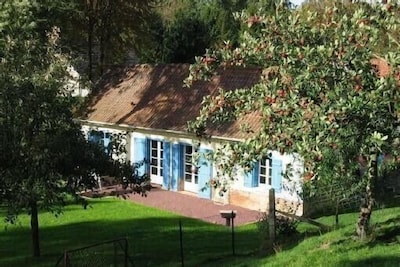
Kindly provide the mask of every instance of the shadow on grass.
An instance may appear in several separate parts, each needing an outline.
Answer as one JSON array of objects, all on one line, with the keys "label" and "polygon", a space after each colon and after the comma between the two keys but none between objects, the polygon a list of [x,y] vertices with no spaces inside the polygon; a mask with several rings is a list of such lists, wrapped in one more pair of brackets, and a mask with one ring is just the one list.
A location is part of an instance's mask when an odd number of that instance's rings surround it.
[{"label": "shadow on grass", "polygon": [[395,267],[400,266],[400,256],[396,257],[395,256],[383,257],[368,257],[366,254],[366,258],[363,260],[352,261],[350,260],[343,261],[338,264],[338,266],[349,267],[377,267],[375,266],[384,267]]},{"label": "shadow on grass", "polygon": [[[185,261],[190,262],[190,266],[197,265],[205,259],[230,254],[231,250],[231,233],[229,228],[223,226],[210,224],[196,220],[177,216],[176,218],[155,217],[149,218],[136,218],[125,220],[98,220],[40,228],[42,257],[38,259],[31,258],[30,233],[27,227],[11,229],[2,233],[2,241],[0,245],[0,266],[54,266],[58,259],[64,251],[78,248],[100,242],[123,237],[127,237],[129,244],[129,253],[136,266],[155,266],[176,265],[180,263],[180,247],[179,220],[182,220],[183,234],[183,248]],[[237,253],[245,253],[258,247],[256,229],[236,230],[235,241],[235,246]]]}]

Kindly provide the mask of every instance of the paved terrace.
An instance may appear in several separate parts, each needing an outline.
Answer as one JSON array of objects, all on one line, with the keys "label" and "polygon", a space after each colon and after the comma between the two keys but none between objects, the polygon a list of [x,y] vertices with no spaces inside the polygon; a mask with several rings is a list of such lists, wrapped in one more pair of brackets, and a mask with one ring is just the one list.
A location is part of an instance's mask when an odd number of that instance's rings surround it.
[{"label": "paved terrace", "polygon": [[128,194],[127,198],[133,202],[173,212],[184,216],[198,219],[212,223],[225,225],[226,222],[224,218],[221,219],[220,210],[232,210],[236,211],[236,217],[234,223],[236,225],[241,225],[255,222],[260,216],[260,212],[243,208],[238,206],[216,203],[210,200],[199,198],[196,196],[186,192],[176,192],[163,190],[159,188],[154,188],[148,193],[147,197],[143,197],[138,194]]}]

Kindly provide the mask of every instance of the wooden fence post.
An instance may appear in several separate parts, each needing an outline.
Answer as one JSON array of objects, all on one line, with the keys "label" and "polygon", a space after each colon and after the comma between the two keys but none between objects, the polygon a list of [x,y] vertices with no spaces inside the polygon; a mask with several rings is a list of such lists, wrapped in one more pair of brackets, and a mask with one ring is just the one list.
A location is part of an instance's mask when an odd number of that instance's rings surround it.
[{"label": "wooden fence post", "polygon": [[275,222],[276,224],[275,211],[275,191],[272,187],[270,190],[269,188],[269,193],[268,212],[268,218],[269,232],[270,242],[273,243],[275,242],[276,234],[276,229]]}]

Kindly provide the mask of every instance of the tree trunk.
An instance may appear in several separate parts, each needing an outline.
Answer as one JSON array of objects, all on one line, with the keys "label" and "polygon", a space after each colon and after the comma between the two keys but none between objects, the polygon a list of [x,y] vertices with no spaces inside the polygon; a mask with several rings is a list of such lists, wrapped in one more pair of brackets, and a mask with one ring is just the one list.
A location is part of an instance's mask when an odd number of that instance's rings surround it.
[{"label": "tree trunk", "polygon": [[32,240],[33,256],[36,257],[40,257],[40,253],[39,236],[39,231],[38,212],[37,203],[36,201],[32,201],[30,205],[31,213],[31,232]]},{"label": "tree trunk", "polygon": [[358,235],[358,237],[362,240],[366,238],[369,232],[370,220],[371,215],[374,202],[374,188],[375,182],[377,178],[377,155],[374,153],[368,156],[368,164],[367,181],[366,188],[365,197],[362,201],[360,209],[360,213],[358,219],[356,227],[356,231]]},{"label": "tree trunk", "polygon": [[94,27],[93,23],[93,19],[90,14],[89,16],[88,27],[88,38],[87,42],[88,56],[88,77],[91,82],[93,78],[93,54],[92,50],[93,44],[93,31]]},{"label": "tree trunk", "polygon": [[86,5],[86,14],[88,18],[87,32],[88,36],[87,35],[87,40],[88,72],[88,77],[90,81],[93,81],[93,52],[94,40],[93,42],[94,37],[95,25],[96,21],[95,19],[97,6],[97,2],[92,0],[87,0]]}]

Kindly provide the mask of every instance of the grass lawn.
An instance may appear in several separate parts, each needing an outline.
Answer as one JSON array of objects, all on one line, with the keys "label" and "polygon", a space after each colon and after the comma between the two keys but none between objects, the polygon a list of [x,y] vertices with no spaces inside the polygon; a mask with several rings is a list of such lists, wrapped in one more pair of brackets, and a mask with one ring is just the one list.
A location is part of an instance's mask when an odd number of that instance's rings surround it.
[{"label": "grass lawn", "polygon": [[[273,252],[268,256],[262,256],[225,259],[217,264],[215,261],[212,266],[235,266],[239,267],[262,266],[293,266],[306,267],[313,266],[334,267],[338,266],[353,267],[400,267],[400,207],[375,210],[372,215],[372,224],[374,227],[374,232],[371,238],[368,242],[363,242],[359,241],[354,238],[355,223],[359,213],[350,213],[340,215],[339,227],[335,230],[327,233],[320,233],[315,227],[304,224],[300,224],[298,227],[300,234],[277,244]],[[319,221],[328,225],[333,225],[334,221],[334,216],[319,218]]]},{"label": "grass lawn", "polygon": [[[236,228],[236,248],[237,256],[231,257],[231,236],[229,228],[179,216],[175,214],[113,198],[90,200],[91,206],[86,210],[78,205],[68,205],[59,219],[48,213],[40,214],[42,258],[34,260],[31,256],[29,221],[28,216],[21,216],[19,224],[6,226],[2,221],[0,225],[0,266],[53,266],[65,249],[72,249],[115,238],[127,237],[129,241],[129,253],[136,266],[180,266],[179,221],[182,220],[185,266],[322,266],[326,267],[341,266],[357,267],[372,266],[400,266],[400,207],[375,210],[372,219],[374,234],[369,242],[359,242],[353,236],[357,213],[341,214],[339,227],[334,231],[323,233],[313,226],[305,224],[298,224],[299,235],[283,238],[267,256],[256,252],[259,247],[257,227],[253,224]],[[333,225],[334,217],[323,217],[318,220],[326,225]]]},{"label": "grass lawn", "polygon": [[[21,216],[17,225],[5,225],[4,220],[0,221],[0,266],[14,267],[25,266],[54,266],[64,250],[77,248],[112,239],[123,237],[129,238],[129,253],[136,266],[180,266],[179,221],[182,220],[185,266],[199,266],[231,254],[231,236],[230,229],[224,226],[211,224],[197,220],[187,218],[168,212],[135,204],[131,202],[114,198],[104,198],[90,201],[90,205],[86,210],[79,205],[69,205],[65,208],[64,213],[57,218],[53,215],[46,212],[41,213],[39,217],[41,249],[42,257],[35,259],[31,257],[31,243],[28,216]],[[257,249],[259,245],[259,241],[255,224],[235,228],[236,252],[241,255],[249,253]],[[4,215],[0,212],[0,218]]]}]

